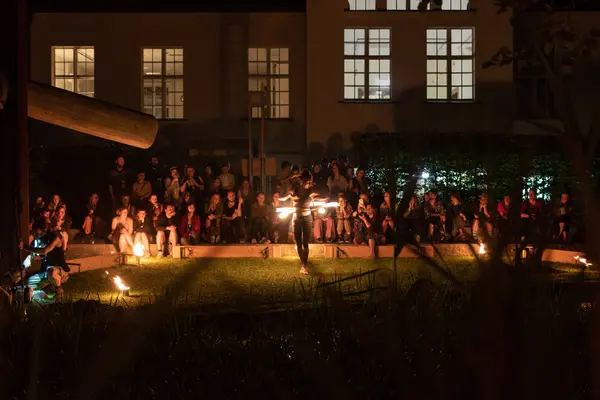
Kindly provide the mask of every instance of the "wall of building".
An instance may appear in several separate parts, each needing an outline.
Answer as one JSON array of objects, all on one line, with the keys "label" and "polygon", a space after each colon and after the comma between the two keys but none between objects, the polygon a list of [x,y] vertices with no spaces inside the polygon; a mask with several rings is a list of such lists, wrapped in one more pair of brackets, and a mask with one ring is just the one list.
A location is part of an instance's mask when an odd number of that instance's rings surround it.
[{"label": "wall of building", "polygon": [[[184,61],[185,121],[162,121],[158,142],[163,146],[181,145],[193,149],[194,153],[220,155],[247,153],[248,123],[248,74],[247,47],[290,47],[291,105],[291,119],[266,121],[265,140],[267,155],[276,155],[280,158],[303,158],[306,140],[305,82],[305,19],[303,13],[221,13],[163,13],[143,14],[128,13],[124,14],[35,14],[31,28],[31,79],[51,84],[51,46],[95,46],[95,97],[135,110],[141,110],[141,52],[143,47],[184,47]],[[253,132],[256,149],[259,136],[259,122],[253,122]]]},{"label": "wall of building", "polygon": [[[422,13],[415,11],[345,11],[347,2],[343,0],[327,1],[308,1],[307,7],[308,79],[308,137],[309,147],[312,151],[333,154],[351,147],[362,132],[422,132],[426,131],[443,132],[495,132],[510,131],[512,116],[512,68],[484,69],[480,66],[502,46],[512,44],[512,31],[506,15],[496,15],[496,9],[482,1],[476,12],[430,12]],[[426,29],[434,27],[475,27],[476,99],[473,104],[425,104],[426,67]],[[392,102],[380,104],[358,103],[347,103],[343,101],[343,51],[344,31],[346,27],[384,28],[391,27]]]}]

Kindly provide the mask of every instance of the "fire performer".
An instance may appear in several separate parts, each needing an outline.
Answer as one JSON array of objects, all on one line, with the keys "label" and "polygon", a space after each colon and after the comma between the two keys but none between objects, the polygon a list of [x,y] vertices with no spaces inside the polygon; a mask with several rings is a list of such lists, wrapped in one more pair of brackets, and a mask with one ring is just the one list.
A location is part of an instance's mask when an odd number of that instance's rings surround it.
[{"label": "fire performer", "polygon": [[[27,246],[23,246],[23,249],[31,253],[33,253],[46,257],[42,269],[38,275],[39,283],[38,287],[41,288],[50,284],[55,288],[56,295],[58,298],[62,297],[62,285],[68,280],[70,269],[66,262],[64,252],[64,245],[62,237],[60,233],[48,231],[46,234],[46,246],[42,248]],[[44,225],[43,221],[36,221],[32,228],[33,234],[36,239],[40,239],[44,234]],[[36,280],[31,277],[30,282]]]},{"label": "fire performer", "polygon": [[308,271],[307,267],[309,252],[309,243],[312,233],[312,214],[311,205],[314,198],[319,194],[311,192],[312,184],[312,177],[308,171],[304,171],[302,174],[290,178],[292,183],[292,188],[289,195],[280,199],[280,201],[285,201],[291,197],[294,204],[294,234],[298,252],[301,262],[301,268],[300,273],[307,275]]}]

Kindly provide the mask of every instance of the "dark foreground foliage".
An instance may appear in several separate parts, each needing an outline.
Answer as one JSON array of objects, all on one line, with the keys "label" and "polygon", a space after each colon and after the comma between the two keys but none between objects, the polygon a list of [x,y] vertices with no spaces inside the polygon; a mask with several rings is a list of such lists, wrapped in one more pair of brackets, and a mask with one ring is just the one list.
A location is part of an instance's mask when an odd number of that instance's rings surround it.
[{"label": "dark foreground foliage", "polygon": [[[256,313],[247,310],[219,315],[202,315],[197,309],[179,308],[159,303],[136,309],[124,309],[87,301],[30,309],[26,318],[14,316],[7,324],[12,333],[4,337],[2,368],[4,372],[0,395],[4,399],[93,399],[302,398],[384,399],[389,398],[434,398],[457,399],[510,398],[579,399],[592,398],[590,381],[593,302],[594,284],[574,281],[557,283],[539,277],[531,282],[527,269],[497,269],[488,265],[481,282],[468,286],[439,286],[421,278],[410,288],[401,292],[385,289],[352,301],[337,291],[323,288],[322,297],[305,309]],[[486,286],[485,274],[489,274],[494,285]]]}]

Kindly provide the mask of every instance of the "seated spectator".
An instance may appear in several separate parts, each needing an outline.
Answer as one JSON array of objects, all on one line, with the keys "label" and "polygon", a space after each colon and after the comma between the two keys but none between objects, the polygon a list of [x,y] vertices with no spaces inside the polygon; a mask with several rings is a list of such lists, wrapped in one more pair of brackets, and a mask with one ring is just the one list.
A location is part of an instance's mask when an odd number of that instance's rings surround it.
[{"label": "seated spectator", "polygon": [[143,245],[144,255],[146,256],[150,256],[150,238],[153,229],[152,225],[148,221],[145,209],[139,209],[136,214],[136,217],[134,223],[134,245]]},{"label": "seated spectator", "polygon": [[508,238],[511,226],[510,213],[511,201],[511,197],[507,195],[503,196],[503,200],[499,202],[497,208],[496,207],[498,229],[502,237]]},{"label": "seated spectator", "polygon": [[79,237],[84,241],[94,243],[95,241],[108,235],[106,224],[99,211],[99,197],[97,193],[92,193],[86,206],[87,214],[82,225],[82,231]]},{"label": "seated spectator", "polygon": [[328,177],[327,184],[329,191],[329,197],[334,198],[341,192],[345,193],[348,189],[349,185],[346,177],[342,176],[340,173],[339,167],[336,164],[332,166],[332,176]]},{"label": "seated spectator", "polygon": [[220,195],[215,193],[211,197],[209,202],[206,206],[205,211],[205,222],[206,240],[212,244],[216,244],[220,242],[221,225],[221,220],[223,212],[222,204]]},{"label": "seated spectator", "polygon": [[325,241],[330,243],[334,241],[335,236],[335,232],[333,210],[332,208],[319,208],[313,212],[313,235],[316,242],[321,243]]},{"label": "seated spectator", "polygon": [[537,199],[536,192],[534,189],[529,189],[527,200],[522,203],[520,212],[521,224],[521,241],[524,242],[528,240],[532,240],[539,234],[538,225],[539,220],[543,207],[543,202]]},{"label": "seated spectator", "polygon": [[111,226],[112,230],[111,237],[112,241],[118,249],[120,253],[127,253],[128,248],[133,249],[134,244],[133,241],[133,220],[128,215],[128,211],[127,207],[121,207],[116,211],[117,216],[113,218]]},{"label": "seated spectator", "polygon": [[283,161],[281,164],[281,169],[277,174],[275,180],[276,186],[279,186],[279,191],[280,196],[286,196],[291,188],[290,175],[291,177],[291,163],[288,161]]},{"label": "seated spectator", "polygon": [[447,219],[451,233],[452,239],[460,241],[465,240],[464,230],[467,219],[465,212],[466,212],[465,207],[461,200],[459,195],[457,192],[453,192],[450,197],[450,203],[448,206],[446,214]]},{"label": "seated spectator", "polygon": [[390,191],[385,191],[383,197],[383,201],[380,205],[379,210],[379,216],[382,222],[381,232],[385,235],[388,242],[392,240],[396,229],[395,222],[396,206],[392,203]]},{"label": "seated spectator", "polygon": [[132,188],[131,202],[137,209],[146,208],[149,199],[152,193],[152,188],[151,183],[145,180],[145,173],[140,171],[137,175],[137,179]]},{"label": "seated spectator", "polygon": [[156,240],[158,251],[157,255],[159,258],[165,255],[165,245],[168,239],[169,248],[168,246],[168,255],[172,256],[172,249],[176,246],[178,241],[177,222],[177,217],[174,205],[168,204],[165,209],[158,217],[156,223],[156,229],[157,231]]},{"label": "seated spectator", "polygon": [[271,225],[270,216],[271,218],[270,207],[265,202],[265,194],[261,192],[257,194],[256,201],[252,207],[250,229],[250,236],[252,244],[261,243],[270,243],[269,236],[271,229]]},{"label": "seated spectator", "polygon": [[170,204],[174,205],[176,210],[177,210],[180,204],[180,200],[182,196],[180,194],[181,192],[179,176],[179,173],[176,167],[170,167],[170,176],[165,179],[165,195],[164,193],[165,204]]},{"label": "seated spectator", "polygon": [[336,209],[336,214],[337,234],[339,242],[351,243],[351,234],[352,232],[351,223],[353,211],[351,206],[342,195],[338,199],[338,206]]},{"label": "seated spectator", "polygon": [[194,200],[191,194],[187,192],[183,194],[183,195],[181,203],[180,212],[181,215],[185,215],[188,211],[188,207],[191,203],[195,205]]},{"label": "seated spectator", "polygon": [[231,167],[229,163],[221,166],[221,173],[218,177],[221,183],[221,187],[224,192],[235,189],[235,176],[232,174],[230,172]]},{"label": "seated spectator", "polygon": [[64,204],[58,207],[51,221],[50,230],[62,236],[63,248],[66,252],[68,246],[69,236],[69,230],[72,224],[72,219],[67,215],[66,211],[66,207]]},{"label": "seated spectator", "polygon": [[561,194],[560,202],[555,206],[554,215],[554,233],[553,238],[561,241],[566,243],[571,225],[571,219],[572,207],[569,194],[565,192]]},{"label": "seated spectator", "polygon": [[36,202],[32,210],[31,218],[33,221],[38,219],[46,208],[46,204],[43,199],[43,197],[36,197]]},{"label": "seated spectator", "polygon": [[236,198],[235,191],[227,191],[227,197],[223,205],[223,212],[221,220],[221,237],[224,243],[238,243],[236,242],[244,243],[245,227],[242,211],[242,204],[243,202],[241,198]]},{"label": "seated spectator", "polygon": [[479,200],[479,203],[475,212],[474,213],[474,218],[472,228],[473,236],[474,240],[478,240],[480,235],[479,230],[480,226],[483,225],[487,232],[487,236],[491,237],[493,233],[492,216],[492,212],[489,207],[488,200],[488,196],[486,193],[482,193]]},{"label": "seated spectator", "polygon": [[417,243],[420,242],[421,229],[421,221],[423,217],[423,213],[421,207],[417,198],[414,194],[410,199],[408,207],[404,213],[402,217],[402,233],[406,240],[414,238]]},{"label": "seated spectator", "polygon": [[364,212],[357,213],[356,219],[361,221],[360,227],[354,239],[354,243],[358,245],[363,244],[368,244],[370,251],[370,258],[376,258],[376,245],[381,244],[385,244],[386,240],[384,235],[381,232],[381,222],[376,214],[375,210],[371,204],[367,204]]},{"label": "seated spectator", "polygon": [[430,191],[427,198],[428,200],[424,207],[424,211],[425,219],[428,225],[428,236],[431,241],[434,241],[439,238],[439,240],[444,240],[446,231],[445,228],[446,219],[444,206],[437,198],[437,194]]},{"label": "seated spectator", "polygon": [[150,196],[149,202],[149,206],[151,214],[153,221],[156,221],[158,216],[162,213],[164,209],[163,205],[158,202],[158,197],[155,193]]},{"label": "seated spectator", "polygon": [[201,232],[201,223],[200,216],[195,213],[196,209],[194,203],[188,203],[186,210],[187,212],[181,218],[179,224],[179,231],[181,238],[181,244],[184,246],[191,246],[199,244]]},{"label": "seated spectator", "polygon": [[48,203],[47,208],[50,212],[50,216],[51,218],[55,215],[54,214],[59,207],[60,206],[65,204],[62,200],[59,194],[53,194],[52,198],[51,199]]},{"label": "seated spectator", "polygon": [[275,191],[273,195],[273,199],[271,207],[271,213],[272,229],[271,236],[273,239],[274,243],[286,242],[287,237],[289,242],[289,234],[291,227],[292,212],[288,214],[283,218],[281,218],[280,214],[277,210],[277,208],[286,207],[282,201],[280,201],[280,195],[279,191]]}]

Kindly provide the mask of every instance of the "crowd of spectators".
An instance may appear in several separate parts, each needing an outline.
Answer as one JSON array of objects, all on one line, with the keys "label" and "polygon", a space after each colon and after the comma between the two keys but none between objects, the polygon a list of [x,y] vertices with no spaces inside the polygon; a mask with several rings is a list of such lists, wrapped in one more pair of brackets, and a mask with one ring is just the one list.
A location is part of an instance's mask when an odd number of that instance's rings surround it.
[{"label": "crowd of spectators", "polygon": [[551,210],[537,197],[535,190],[530,190],[525,201],[517,203],[517,211],[510,196],[505,196],[495,207],[486,193],[481,193],[478,203],[471,206],[463,202],[459,193],[451,193],[447,205],[433,192],[425,193],[422,200],[413,195],[405,209],[399,209],[391,193],[371,186],[363,168],[352,168],[344,156],[302,167],[284,161],[274,180],[270,193],[255,192],[249,180],[232,172],[230,164],[222,165],[216,174],[209,164],[199,171],[192,165],[162,169],[156,156],[151,159],[148,167],[131,173],[122,157],[118,157],[109,176],[108,199],[101,199],[98,193],[91,194],[85,206],[86,215],[73,238],[68,237],[74,232],[67,206],[57,193],[48,201],[39,196],[33,208],[32,221],[43,221],[46,229],[61,234],[66,252],[69,243],[114,243],[120,252],[129,253],[140,243],[148,256],[151,243],[156,243],[158,257],[170,254],[173,246],[230,243],[293,243],[293,213],[279,213],[276,208],[293,206],[279,199],[289,194],[294,177],[306,170],[311,173],[314,192],[339,205],[313,212],[313,239],[314,243],[335,242],[369,245],[373,257],[377,245],[393,242],[399,237],[418,242],[423,238],[432,241],[479,241],[490,236],[513,231],[514,215],[518,215],[518,240],[528,240],[536,235],[549,233],[538,223],[542,214],[551,217],[553,240],[566,243],[570,237],[572,205],[568,194],[564,193]]}]

